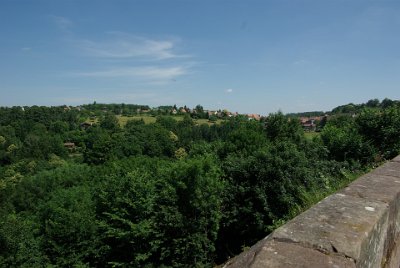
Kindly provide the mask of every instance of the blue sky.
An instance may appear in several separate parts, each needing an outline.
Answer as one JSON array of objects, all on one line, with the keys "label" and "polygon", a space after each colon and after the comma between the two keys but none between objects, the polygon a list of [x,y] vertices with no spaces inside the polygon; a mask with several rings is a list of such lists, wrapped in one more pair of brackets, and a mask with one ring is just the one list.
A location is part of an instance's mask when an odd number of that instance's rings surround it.
[{"label": "blue sky", "polygon": [[0,106],[25,105],[75,105],[94,102],[147,104],[151,106],[174,104],[192,107],[200,103],[207,109],[225,108],[232,111],[266,114],[280,110],[284,112],[297,112],[330,109],[349,102],[360,103],[373,98],[400,99],[400,1],[334,0],[302,1],[298,0],[262,1],[183,0],[109,1],[1,0],[0,7]]}]

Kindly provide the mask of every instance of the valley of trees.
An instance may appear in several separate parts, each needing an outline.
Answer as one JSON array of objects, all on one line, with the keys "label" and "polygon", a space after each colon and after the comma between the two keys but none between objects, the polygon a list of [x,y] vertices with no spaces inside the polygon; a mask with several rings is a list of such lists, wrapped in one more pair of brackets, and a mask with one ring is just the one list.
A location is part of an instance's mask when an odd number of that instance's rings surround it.
[{"label": "valley of trees", "polygon": [[[0,107],[0,267],[212,267],[239,253],[309,206],[348,183],[358,175],[400,154],[400,102],[386,99],[384,101],[372,100],[362,105],[349,104],[333,109],[320,132],[311,139],[306,137],[295,114],[288,116],[278,112],[258,121],[242,116],[231,117],[220,124],[196,124],[189,114],[179,121],[158,111],[155,123],[146,123],[142,120],[131,120],[121,127],[115,114],[131,115],[150,107],[138,105],[85,105],[81,110],[62,107]],[[83,124],[90,116],[98,120],[93,125]]]}]

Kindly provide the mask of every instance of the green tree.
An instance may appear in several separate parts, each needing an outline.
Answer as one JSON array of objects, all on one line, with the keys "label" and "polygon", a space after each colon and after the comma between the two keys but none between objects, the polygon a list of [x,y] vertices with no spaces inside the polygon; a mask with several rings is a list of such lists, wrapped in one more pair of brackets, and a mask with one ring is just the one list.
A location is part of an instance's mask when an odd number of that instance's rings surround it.
[{"label": "green tree", "polygon": [[135,267],[139,267],[154,260],[150,259],[157,249],[157,240],[155,237],[155,227],[154,217],[156,192],[154,179],[151,178],[148,173],[137,171],[132,171],[125,176],[119,177],[112,175],[107,178],[97,192],[97,213],[101,221],[102,241],[109,246],[106,255],[106,261],[111,264],[123,264]]},{"label": "green tree", "polygon": [[41,206],[39,210],[39,215],[41,223],[41,232],[43,235],[43,250],[53,264],[61,266],[70,266],[88,263],[95,265],[100,259],[103,249],[98,240],[98,226],[95,215],[95,205],[92,199],[91,190],[83,185],[66,189],[60,189],[51,194],[50,199]]},{"label": "green tree", "polygon": [[114,132],[118,131],[120,129],[117,117],[113,114],[106,114],[100,121],[100,127],[109,131]]},{"label": "green tree", "polygon": [[275,221],[281,220],[288,216],[291,210],[302,204],[301,193],[302,189],[310,189],[318,177],[303,151],[299,150],[297,145],[289,141],[276,141],[275,143],[261,147],[257,150],[253,151],[250,155],[230,154],[223,163],[223,170],[228,184],[223,194],[224,200],[223,206],[224,210],[218,241],[219,262],[240,252],[243,246],[250,246],[270,231],[269,226],[273,225]]},{"label": "green tree", "polygon": [[327,148],[329,152],[329,157],[338,161],[359,161],[363,163],[368,163],[373,161],[376,152],[370,142],[366,140],[358,131],[354,120],[348,118],[346,122],[346,117],[340,117],[344,120],[340,123],[340,119],[336,119],[336,121],[332,121],[327,124],[321,133],[321,138],[324,144]]},{"label": "green tree", "polygon": [[100,164],[103,163],[111,158],[111,154],[110,153],[112,149],[111,144],[112,146],[112,140],[110,134],[106,131],[100,128],[92,128],[89,133],[86,140],[85,144],[84,159],[86,163]]},{"label": "green tree", "polygon": [[291,119],[284,115],[280,112],[274,114],[270,114],[265,121],[265,129],[267,137],[272,141],[277,140],[281,140],[286,139],[291,140],[296,142],[300,142],[304,137],[303,131],[298,120]]},{"label": "green tree", "polygon": [[41,240],[38,236],[39,230],[39,224],[34,217],[28,217],[12,212],[8,214],[2,214],[3,211],[0,211],[0,267],[43,267],[47,265],[47,260],[43,253],[41,246]]},{"label": "green tree", "polygon": [[180,267],[211,265],[215,249],[215,240],[216,242],[221,216],[221,193],[224,188],[224,183],[220,178],[220,170],[212,157],[203,157],[178,162],[164,172],[157,184],[161,191],[157,196],[156,204],[159,209],[156,214],[156,222],[158,230],[157,236],[160,240],[160,244],[159,259],[165,264]]},{"label": "green tree", "polygon": [[367,108],[368,107],[374,108],[379,106],[380,105],[380,101],[377,99],[373,99],[369,100],[366,104]]}]

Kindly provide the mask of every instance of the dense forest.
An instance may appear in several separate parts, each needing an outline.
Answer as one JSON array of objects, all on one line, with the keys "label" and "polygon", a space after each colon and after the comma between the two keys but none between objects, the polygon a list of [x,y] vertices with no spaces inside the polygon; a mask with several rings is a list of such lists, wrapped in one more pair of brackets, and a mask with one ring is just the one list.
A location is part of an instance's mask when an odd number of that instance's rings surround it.
[{"label": "dense forest", "polygon": [[387,99],[383,101],[373,100],[361,105],[350,104],[335,108],[315,135],[306,135],[295,115],[287,115],[277,112],[259,120],[252,120],[240,115],[225,118],[222,122],[197,123],[192,116],[199,116],[201,105],[178,119],[167,112],[172,106],[162,107],[151,113],[155,118],[153,123],[132,119],[121,125],[116,115],[131,115],[152,109],[144,105],[110,105],[88,104],[76,109],[68,107],[0,107],[0,267],[210,267],[222,263],[262,238],[275,228],[327,195],[338,189],[363,172],[400,153],[400,102]]}]

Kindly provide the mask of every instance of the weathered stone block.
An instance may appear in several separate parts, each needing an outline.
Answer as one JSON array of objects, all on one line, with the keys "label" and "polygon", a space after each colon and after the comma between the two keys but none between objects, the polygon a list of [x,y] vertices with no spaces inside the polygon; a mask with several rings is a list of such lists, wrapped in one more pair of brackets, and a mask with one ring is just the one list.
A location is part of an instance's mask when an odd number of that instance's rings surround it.
[{"label": "weathered stone block", "polygon": [[384,175],[396,177],[400,178],[400,162],[394,161],[390,161],[370,172],[370,174],[379,175]]},{"label": "weathered stone block", "polygon": [[328,255],[314,249],[306,248],[300,246],[296,244],[275,241],[273,240],[266,239],[261,241],[249,250],[236,257],[225,264],[224,268],[241,268],[245,267],[258,268],[279,268],[296,267],[313,268],[328,267],[337,268],[341,267],[346,268],[356,268],[355,264],[352,260],[345,257],[333,254]]},{"label": "weathered stone block", "polygon": [[378,201],[386,203],[392,203],[399,196],[400,192],[400,178],[384,175],[373,173],[369,173],[362,176],[350,184],[345,188],[338,193],[370,200],[371,201]]},{"label": "weathered stone block", "polygon": [[378,201],[374,202],[369,200],[338,193],[330,196],[275,231],[271,234],[271,238],[281,242],[286,241],[297,243],[302,246],[317,249],[328,254],[333,254],[333,253],[351,258],[355,261],[357,267],[380,267],[383,254],[384,254],[384,245],[386,238],[388,223],[388,208],[387,204]]},{"label": "weathered stone block", "polygon": [[399,239],[400,231],[400,178],[391,176],[379,175],[370,173],[361,177],[339,192],[347,195],[362,198],[371,201],[378,201],[387,203],[389,207],[388,226],[384,249],[384,257],[383,262],[388,259],[395,245],[395,241]]},{"label": "weathered stone block", "polygon": [[400,162],[400,154],[399,156],[395,157],[392,161],[396,162]]},{"label": "weathered stone block", "polygon": [[397,241],[394,246],[392,251],[391,254],[387,260],[387,261],[384,266],[386,268],[399,268],[400,266],[400,241]]}]

